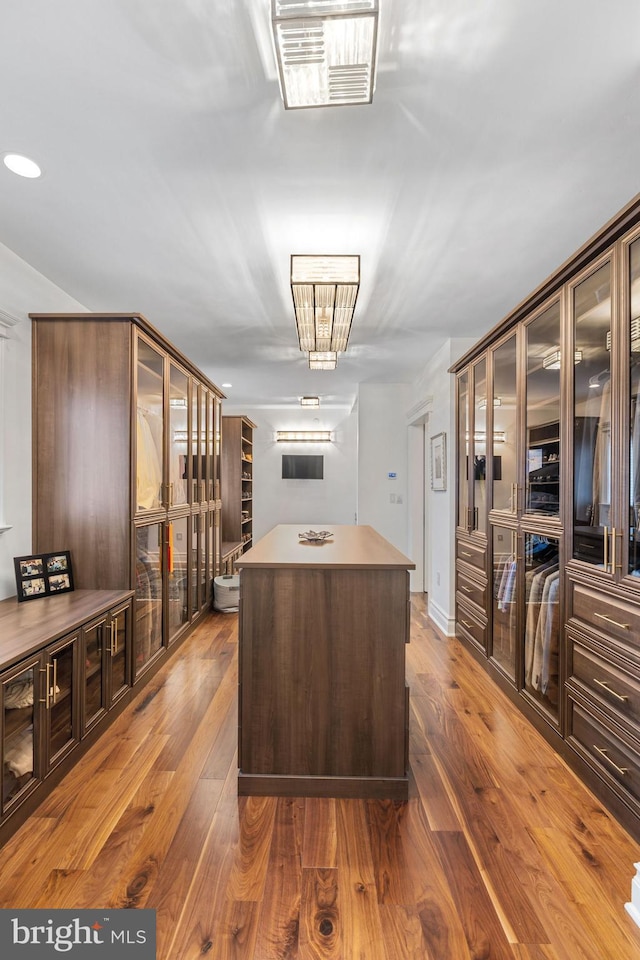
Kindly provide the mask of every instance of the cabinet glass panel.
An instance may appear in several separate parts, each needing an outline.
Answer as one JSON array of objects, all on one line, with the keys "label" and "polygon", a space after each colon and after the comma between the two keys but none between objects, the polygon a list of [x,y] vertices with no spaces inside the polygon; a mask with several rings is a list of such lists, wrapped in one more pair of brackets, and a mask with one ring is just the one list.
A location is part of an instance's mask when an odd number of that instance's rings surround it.
[{"label": "cabinet glass panel", "polygon": [[136,676],[162,647],[163,633],[162,602],[162,581],[163,577],[162,558],[162,523],[155,523],[136,528],[136,586],[135,609],[135,638],[136,642],[135,661]]},{"label": "cabinet glass panel", "polygon": [[164,358],[141,338],[138,338],[137,385],[137,512],[156,509],[162,505],[163,461],[163,433],[164,429],[163,410]]},{"label": "cabinet glass panel", "polygon": [[3,730],[2,754],[3,762],[2,802],[3,811],[12,799],[17,796],[34,777],[35,752],[34,747],[34,684],[36,668],[32,665],[2,682]]},{"label": "cabinet glass panel", "polygon": [[169,506],[184,504],[188,501],[188,465],[187,461],[188,439],[188,376],[174,365],[170,363],[169,396]]},{"label": "cabinet glass panel", "polygon": [[526,326],[526,348],[527,360],[526,385],[526,427],[527,449],[525,499],[527,513],[539,514],[559,517],[560,501],[560,463],[561,457],[559,425],[560,421],[560,358],[554,355],[559,350],[560,338],[560,304],[556,303]]},{"label": "cabinet glass panel", "polygon": [[[474,387],[474,419],[473,458],[474,465],[483,459],[486,463],[487,445],[486,429],[487,425],[487,389],[486,360],[484,359],[475,364]],[[481,532],[486,532],[486,473],[477,474],[474,467],[473,482],[474,517],[473,528]]]},{"label": "cabinet glass panel", "polygon": [[170,642],[189,619],[188,600],[188,570],[187,566],[188,554],[187,550],[189,517],[183,517],[172,521],[168,526],[169,541],[167,578],[168,582],[168,638]]},{"label": "cabinet glass panel", "polygon": [[200,387],[199,423],[198,446],[200,479],[199,498],[200,502],[206,501],[207,497],[207,493],[206,489],[207,483],[207,406],[208,392],[204,387]]},{"label": "cabinet glass panel", "polygon": [[215,498],[215,478],[214,445],[215,415],[214,409],[215,405],[214,395],[208,392],[207,415],[206,453],[207,469],[207,491],[206,495],[207,499],[211,501]]},{"label": "cabinet glass panel", "polygon": [[109,638],[110,643],[111,685],[111,698],[112,702],[121,689],[128,687],[129,683],[127,672],[127,644],[130,633],[128,621],[130,614],[130,606],[112,613]]},{"label": "cabinet glass panel", "polygon": [[195,615],[199,612],[200,594],[200,578],[199,574],[198,563],[201,551],[201,527],[199,515],[193,515],[191,518],[190,580],[191,615]]},{"label": "cabinet glass panel", "polygon": [[516,535],[513,529],[493,525],[492,530],[493,559],[492,578],[492,657],[511,679],[515,681],[515,666],[517,619],[517,572]]},{"label": "cabinet glass panel", "polygon": [[[516,363],[517,359],[516,346],[516,337],[512,336],[494,351],[493,406],[493,477],[492,488],[493,498],[492,505],[494,509],[511,512],[515,512],[517,508],[516,497],[517,474],[516,469],[516,434],[517,430],[516,407]],[[474,474],[484,474],[486,470],[486,458],[477,455],[474,460]]]},{"label": "cabinet glass panel", "polygon": [[105,696],[104,667],[105,657],[105,644],[109,645],[110,629],[105,619],[84,629],[84,724],[87,729],[92,723],[107,707]]},{"label": "cabinet glass panel", "polygon": [[629,405],[630,427],[629,450],[630,478],[629,491],[629,551],[627,572],[636,577],[640,576],[640,351],[640,239],[631,244],[630,253],[630,315],[629,319],[630,329],[630,392]]},{"label": "cabinet glass panel", "polygon": [[525,688],[548,711],[557,716],[559,687],[559,667],[558,656],[560,632],[559,599],[560,574],[559,569],[559,540],[526,533],[524,540],[525,564]]},{"label": "cabinet glass panel", "polygon": [[610,264],[605,264],[576,287],[574,303],[574,332],[575,336],[574,377],[574,480],[573,503],[574,537],[573,557],[590,564],[601,565],[609,561],[605,554],[605,540],[610,526],[611,484],[611,394],[610,385],[611,363],[610,339],[611,321],[611,293]]},{"label": "cabinet glass panel", "polygon": [[191,431],[189,439],[190,443],[188,456],[190,461],[191,491],[191,501],[195,503],[199,502],[198,438],[199,385],[194,381],[192,381],[191,420]]},{"label": "cabinet glass panel", "polygon": [[220,499],[221,495],[221,423],[222,409],[220,400],[216,397],[214,400],[215,406],[215,429],[214,439],[215,443],[214,452],[214,472],[215,484],[214,495],[216,500]]},{"label": "cabinet glass panel", "polygon": [[469,525],[469,518],[468,514],[469,506],[468,458],[470,445],[469,430],[469,382],[468,373],[464,372],[458,379],[458,503],[457,522],[458,526],[466,529]]},{"label": "cabinet glass panel", "polygon": [[205,514],[201,514],[198,518],[200,528],[198,566],[199,576],[199,609],[203,609],[206,606],[207,600],[207,533],[206,522],[207,518]]},{"label": "cabinet glass panel", "polygon": [[53,761],[74,738],[74,687],[73,680],[75,639],[50,654],[47,669],[49,717],[49,763]]}]

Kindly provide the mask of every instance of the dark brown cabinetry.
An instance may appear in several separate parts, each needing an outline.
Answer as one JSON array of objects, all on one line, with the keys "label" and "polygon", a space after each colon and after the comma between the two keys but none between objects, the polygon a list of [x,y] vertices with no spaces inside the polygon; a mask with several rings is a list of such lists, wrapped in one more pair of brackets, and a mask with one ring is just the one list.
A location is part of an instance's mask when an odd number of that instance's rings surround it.
[{"label": "dark brown cabinetry", "polygon": [[223,497],[222,520],[222,539],[225,546],[225,554],[235,559],[251,547],[253,535],[253,432],[256,428],[254,423],[245,416],[222,416],[222,485]]},{"label": "dark brown cabinetry", "polygon": [[517,703],[632,832],[640,834],[640,200],[636,199],[451,369],[457,375],[458,457],[456,577],[457,632]]},{"label": "dark brown cabinetry", "polygon": [[[33,315],[33,458],[34,494],[33,541],[35,550],[59,549],[61,544],[71,551],[77,588],[135,589],[132,662],[134,682],[162,660],[169,647],[185,633],[211,601],[213,580],[221,567],[220,430],[222,393],[140,315]],[[91,653],[96,671],[89,680],[85,724],[100,713],[99,699],[111,698],[120,684],[124,667],[118,654],[104,653],[111,643],[111,626],[98,626]]]},{"label": "dark brown cabinetry", "polygon": [[116,713],[115,707],[126,702],[131,692],[131,658],[132,592],[79,590],[62,596],[45,598],[20,604],[14,598],[0,602],[0,628],[4,642],[0,664],[0,685],[2,788],[0,799],[0,842],[4,841],[35,807],[61,775],[69,769],[84,744],[92,742],[94,732]]}]

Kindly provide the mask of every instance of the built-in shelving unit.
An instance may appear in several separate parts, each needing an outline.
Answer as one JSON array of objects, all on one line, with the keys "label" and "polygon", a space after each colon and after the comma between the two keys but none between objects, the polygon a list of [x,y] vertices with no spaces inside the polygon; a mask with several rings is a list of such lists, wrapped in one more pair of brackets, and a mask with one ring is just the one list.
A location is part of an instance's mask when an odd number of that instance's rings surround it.
[{"label": "built-in shelving unit", "polygon": [[241,545],[241,552],[248,550],[252,546],[253,532],[253,432],[256,428],[255,424],[245,416],[222,416],[222,423],[222,540],[228,554],[238,555],[237,544]]}]

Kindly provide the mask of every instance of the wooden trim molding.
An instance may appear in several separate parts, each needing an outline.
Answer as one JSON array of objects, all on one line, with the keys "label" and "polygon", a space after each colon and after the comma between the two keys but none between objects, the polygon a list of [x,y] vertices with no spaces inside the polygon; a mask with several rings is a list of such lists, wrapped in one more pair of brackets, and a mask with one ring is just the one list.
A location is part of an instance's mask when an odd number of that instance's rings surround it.
[{"label": "wooden trim molding", "polygon": [[19,318],[5,311],[0,308],[0,534],[10,530],[12,526],[5,522],[4,493],[4,476],[1,464],[8,462],[5,453],[5,439],[4,434],[6,401],[5,400],[5,342],[10,336],[10,330],[20,322]]}]

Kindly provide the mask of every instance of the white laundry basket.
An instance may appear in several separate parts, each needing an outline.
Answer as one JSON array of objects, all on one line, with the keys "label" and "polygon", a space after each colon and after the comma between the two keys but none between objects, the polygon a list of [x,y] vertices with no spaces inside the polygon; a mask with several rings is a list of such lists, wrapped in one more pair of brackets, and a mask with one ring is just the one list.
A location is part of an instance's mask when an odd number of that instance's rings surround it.
[{"label": "white laundry basket", "polygon": [[214,609],[223,612],[237,612],[239,608],[239,599],[240,579],[239,575],[232,575],[222,575],[214,578]]}]

